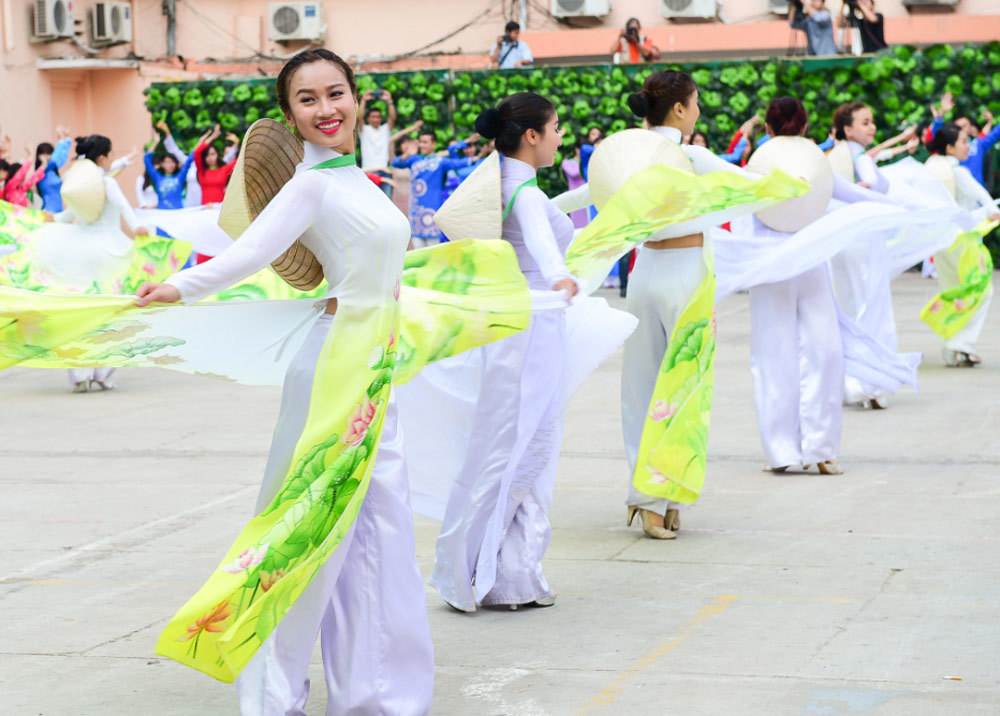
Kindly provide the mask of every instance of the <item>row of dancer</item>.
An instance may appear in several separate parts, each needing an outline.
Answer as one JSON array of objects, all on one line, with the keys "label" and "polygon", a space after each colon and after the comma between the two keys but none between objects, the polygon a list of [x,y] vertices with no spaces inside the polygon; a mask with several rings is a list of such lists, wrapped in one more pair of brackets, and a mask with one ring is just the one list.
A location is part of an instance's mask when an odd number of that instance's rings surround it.
[{"label": "row of dancer", "polygon": [[[421,714],[430,711],[433,658],[422,585],[415,561],[409,498],[411,467],[425,457],[421,443],[403,445],[398,396],[385,381],[367,382],[407,345],[399,300],[409,226],[357,167],[353,156],[357,106],[353,72],[339,57],[322,49],[301,53],[287,63],[277,81],[280,107],[303,141],[304,155],[294,174],[232,246],[212,261],[140,288],[140,304],[198,301],[280,259],[297,243],[313,254],[330,286],[320,314],[313,314],[285,377],[281,410],[254,518],[204,588],[181,610],[162,635],[158,651],[225,680],[236,678],[244,714],[300,713],[309,692],[306,674],[317,634],[321,634],[330,712]],[[763,165],[750,176],[699,147],[676,148],[698,118],[697,86],[682,72],[652,74],[629,105],[655,132],[637,131],[663,155],[681,151],[683,170],[645,166],[615,191],[606,191],[594,166],[587,189],[602,212],[577,240],[584,247],[602,241],[638,201],[628,201],[637,184],[662,203],[688,189],[687,221],[646,222],[647,232],[629,239],[646,245],[640,250],[627,304],[633,318],[608,314],[609,322],[637,329],[627,344],[622,407],[630,472],[628,507],[652,537],[674,537],[681,507],[697,498],[705,470],[715,324],[715,257],[721,292],[784,283],[782,305],[758,332],[757,317],[767,315],[767,299],[755,305],[755,335],[800,336],[806,316],[825,358],[799,357],[799,341],[777,340],[761,358],[771,365],[805,365],[806,377],[755,371],[755,383],[772,380],[793,412],[779,421],[794,426],[793,455],[772,460],[771,465],[803,464],[807,449],[829,469],[835,457],[810,446],[797,418],[811,406],[804,385],[830,396],[843,392],[844,349],[832,322],[829,278],[801,279],[823,262],[814,251],[846,215],[826,219],[830,197],[815,191],[824,174],[813,164],[796,164],[806,117],[798,100],[783,98],[768,108],[767,121],[774,141],[772,161],[814,181],[807,185],[779,172],[806,204],[777,204],[767,222],[755,217],[745,244],[761,250],[751,272],[712,251],[713,225],[727,218],[714,201],[738,188],[754,207],[756,176],[776,176]],[[570,333],[560,300],[537,308],[525,330],[481,349],[469,442],[459,447],[454,483],[449,486],[432,581],[448,603],[465,612],[485,606],[550,606],[556,599],[541,570],[565,405]],[[496,200],[501,233],[527,286],[572,297],[589,283],[580,270],[565,202],[551,202],[537,187],[536,170],[552,163],[562,139],[554,106],[539,95],[521,92],[481,115],[476,127],[502,154]],[[315,495],[325,495],[344,520],[333,526],[292,519]],[[884,222],[871,230],[945,219],[879,206],[864,209]],[[413,256],[413,269],[468,249],[463,244]],[[831,423],[841,407],[819,397],[821,418]],[[789,277],[786,256],[804,254]],[[829,425],[819,442],[840,442]],[[352,472],[338,483],[332,473],[343,468]],[[844,198],[867,203],[844,188]],[[318,481],[301,489],[307,474]]]}]

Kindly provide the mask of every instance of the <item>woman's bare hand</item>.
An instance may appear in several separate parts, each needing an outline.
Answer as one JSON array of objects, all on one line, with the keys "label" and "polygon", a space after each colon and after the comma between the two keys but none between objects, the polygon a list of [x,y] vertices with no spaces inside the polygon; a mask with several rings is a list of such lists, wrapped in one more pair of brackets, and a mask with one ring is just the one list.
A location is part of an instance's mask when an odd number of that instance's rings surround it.
[{"label": "woman's bare hand", "polygon": [[552,291],[564,291],[567,296],[567,300],[572,299],[579,292],[579,288],[575,280],[571,278],[566,278],[558,281],[552,286]]},{"label": "woman's bare hand", "polygon": [[179,291],[173,286],[168,284],[144,282],[139,287],[136,293],[139,298],[135,305],[141,307],[145,306],[151,303],[177,303],[181,298]]}]

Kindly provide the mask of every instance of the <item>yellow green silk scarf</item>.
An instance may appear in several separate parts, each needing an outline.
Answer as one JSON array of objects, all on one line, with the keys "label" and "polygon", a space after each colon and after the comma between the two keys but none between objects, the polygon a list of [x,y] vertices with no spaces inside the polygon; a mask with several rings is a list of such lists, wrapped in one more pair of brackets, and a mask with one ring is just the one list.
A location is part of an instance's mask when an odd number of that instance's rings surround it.
[{"label": "yellow green silk scarf", "polygon": [[192,252],[192,243],[159,236],[137,236],[133,243],[133,258],[125,273],[111,281],[103,283],[94,282],[87,286],[55,286],[43,270],[33,260],[31,245],[31,234],[45,225],[45,213],[0,201],[0,246],[11,245],[16,247],[13,252],[0,256],[0,285],[35,291],[99,294],[133,294],[143,282],[161,282],[183,266]]},{"label": "yellow green silk scarf", "polygon": [[921,311],[920,317],[933,331],[946,340],[951,338],[963,328],[982,305],[992,289],[993,260],[990,251],[983,243],[983,237],[999,224],[984,221],[972,230],[961,234],[947,252],[959,252],[958,275],[960,283],[935,295]]},{"label": "yellow green silk scarf", "polygon": [[[649,496],[685,503],[696,502],[704,483],[714,378],[715,332],[715,280],[710,242],[706,237],[703,256],[708,271],[674,325],[651,398],[632,479],[636,489]],[[668,226],[711,215],[716,223],[807,193],[807,184],[777,170],[756,182],[726,171],[697,175],[664,166],[652,166],[630,178],[575,240],[567,253],[567,267],[588,287],[599,285],[611,263],[642,242]]]},{"label": "yellow green silk scarf", "polygon": [[[391,384],[412,378],[425,364],[524,330],[530,321],[530,298],[512,247],[504,241],[455,241],[408,254],[399,289],[383,306],[357,308],[342,303],[318,360],[307,422],[295,449],[292,465],[274,501],[246,525],[208,581],[177,613],[160,635],[157,652],[227,682],[232,682],[344,538],[356,518],[370,479]],[[168,356],[184,336],[168,336],[158,340],[142,334],[144,315],[196,308],[177,305],[136,308],[132,297],[45,294],[0,287],[0,366],[74,367],[93,359],[103,365],[157,365],[179,367]],[[215,311],[244,308],[239,301],[216,305]]]}]

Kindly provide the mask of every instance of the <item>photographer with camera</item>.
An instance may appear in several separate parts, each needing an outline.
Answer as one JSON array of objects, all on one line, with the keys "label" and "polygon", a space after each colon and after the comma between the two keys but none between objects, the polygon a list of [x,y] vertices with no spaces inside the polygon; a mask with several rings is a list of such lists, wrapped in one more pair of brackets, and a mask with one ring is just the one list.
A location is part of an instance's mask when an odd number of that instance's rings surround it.
[{"label": "photographer with camera", "polygon": [[640,34],[641,26],[639,20],[635,18],[630,18],[616,40],[611,49],[615,64],[624,64],[657,61],[660,57],[660,50],[654,46],[647,36]]},{"label": "photographer with camera", "polygon": [[884,37],[884,16],[880,13],[876,13],[874,0],[844,0],[842,23],[851,35],[851,44],[854,54],[873,53],[887,47]]},{"label": "photographer with camera", "polygon": [[791,0],[789,10],[789,22],[792,28],[804,31],[807,37],[807,50],[809,55],[834,55],[838,54],[833,32],[833,19],[830,12],[826,10],[824,0]]},{"label": "photographer with camera", "polygon": [[489,56],[496,64],[499,69],[512,69],[532,64],[533,57],[528,45],[519,41],[521,27],[516,21],[509,21],[505,27],[505,34],[499,37]]}]

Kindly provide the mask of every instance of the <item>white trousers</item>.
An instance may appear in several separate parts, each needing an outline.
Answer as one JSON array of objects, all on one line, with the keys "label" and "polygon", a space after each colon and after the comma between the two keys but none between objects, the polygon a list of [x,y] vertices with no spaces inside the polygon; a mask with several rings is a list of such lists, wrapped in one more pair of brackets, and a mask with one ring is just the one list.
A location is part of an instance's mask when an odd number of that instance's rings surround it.
[{"label": "white trousers", "polygon": [[750,288],[751,322],[751,363],[760,436],[767,463],[773,467],[810,464],[837,458],[840,444],[844,379],[844,358],[834,299],[826,266],[820,265],[790,280]]},{"label": "white trousers", "polygon": [[93,381],[103,382],[107,381],[116,369],[112,367],[94,367],[90,368],[68,369],[69,383],[74,387],[77,383]]},{"label": "white trousers", "polygon": [[450,493],[436,548],[435,567],[430,582],[447,602],[464,611],[474,611],[477,605],[523,604],[555,595],[542,573],[541,563],[552,533],[547,515],[551,505],[564,420],[562,379],[565,359],[565,319],[562,311],[548,310],[535,313],[527,330],[484,347],[481,386],[468,447],[460,470]]},{"label": "white trousers", "polygon": [[[981,305],[962,329],[944,342],[945,354],[958,352],[967,353],[976,353],[976,343],[985,323],[989,306],[992,300],[993,292],[991,287],[987,296]],[[957,250],[952,252],[940,252],[934,255],[934,263],[937,269],[937,276],[940,289],[943,291],[959,285],[958,265],[961,252]]]},{"label": "white trousers", "polygon": [[[434,662],[423,587],[415,558],[415,545],[401,432],[398,428],[395,402],[390,398],[375,466],[365,500],[353,528],[236,680],[242,716],[304,716],[309,690],[308,667],[319,635],[328,695],[327,716],[419,716],[429,713],[433,688]],[[314,371],[321,347],[335,318],[324,314],[317,322],[289,368],[283,391],[281,409],[257,509],[269,503],[277,492],[308,413]]]},{"label": "white trousers", "polygon": [[706,276],[702,246],[676,249],[659,250],[646,248],[639,250],[627,287],[626,310],[640,320],[637,327],[624,344],[621,397],[623,434],[629,468],[627,505],[636,506],[665,515],[667,510],[684,508],[683,504],[649,496],[635,489],[632,479],[638,457],[642,434],[660,367],[668,346],[669,338],[680,315],[696,290]]}]

